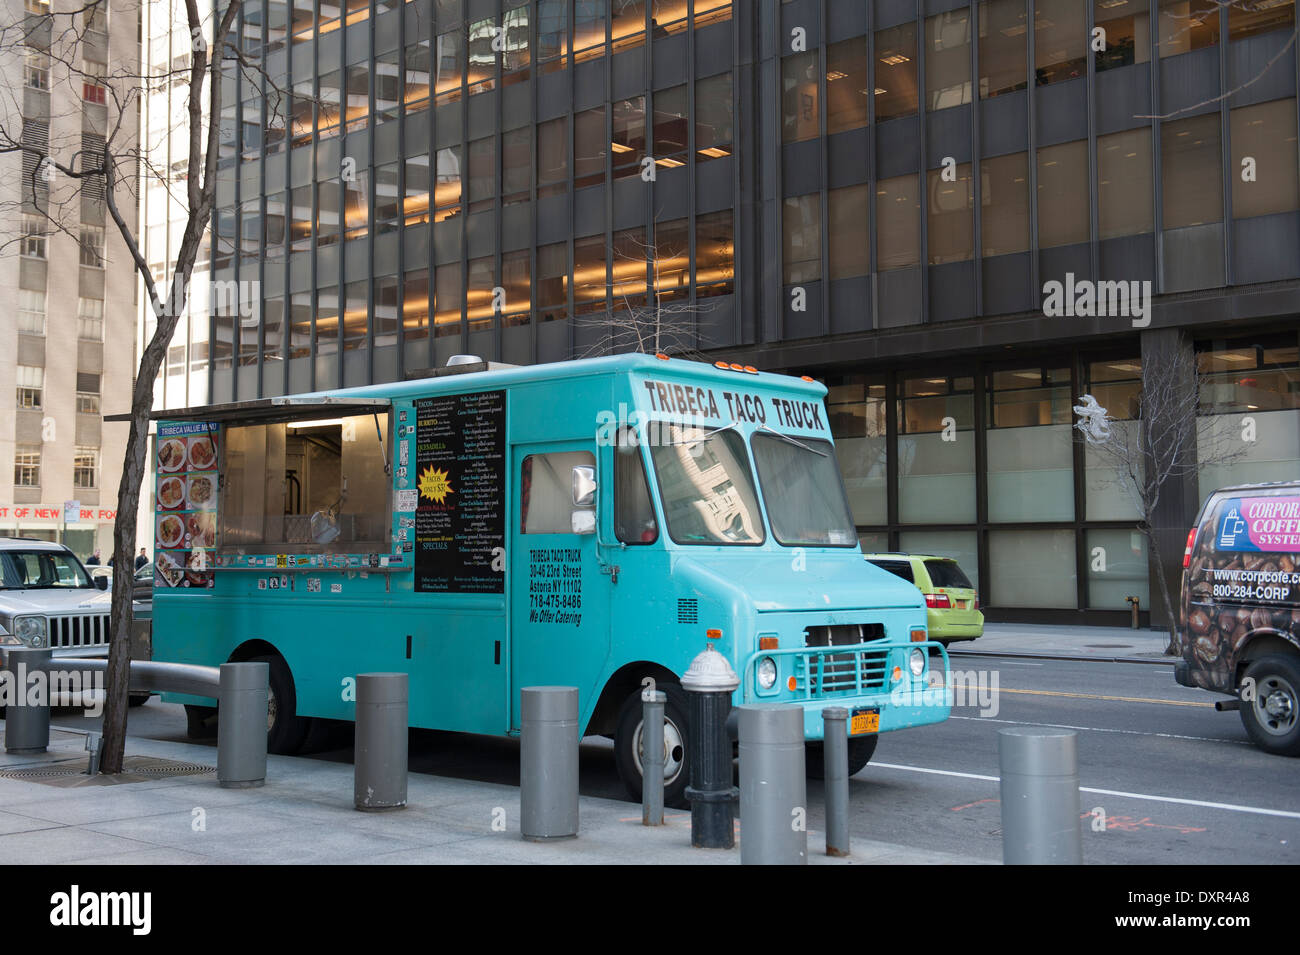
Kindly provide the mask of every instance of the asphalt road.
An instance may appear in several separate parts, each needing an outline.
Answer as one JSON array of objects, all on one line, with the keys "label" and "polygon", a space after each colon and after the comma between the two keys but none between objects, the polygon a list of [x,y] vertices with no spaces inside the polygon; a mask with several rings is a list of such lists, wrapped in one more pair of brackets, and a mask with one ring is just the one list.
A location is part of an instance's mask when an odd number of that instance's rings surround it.
[{"label": "asphalt road", "polygon": [[[944,724],[884,734],[872,762],[851,780],[852,832],[885,841],[1000,861],[1002,853],[996,732],[1013,725],[1061,725],[1078,731],[1082,812],[1100,811],[1085,826],[1084,857],[1088,863],[1294,863],[1300,860],[1300,760],[1269,756],[1249,743],[1237,714],[1215,712],[1211,694],[1175,685],[1171,666],[1115,663],[1010,660],[962,654],[954,657],[953,668],[978,673],[988,688],[996,672],[999,691],[994,699],[969,700]],[[518,744],[510,740],[415,730],[411,742],[411,771],[518,784]],[[612,744],[599,738],[583,741],[580,785],[584,795],[626,799],[614,767]],[[152,738],[184,740],[185,723],[182,708],[155,700],[130,714],[130,734]],[[314,758],[351,761],[350,742],[336,734]],[[809,826],[822,832],[820,783],[809,781]],[[61,710],[53,718],[58,725],[94,724],[75,711]]]}]

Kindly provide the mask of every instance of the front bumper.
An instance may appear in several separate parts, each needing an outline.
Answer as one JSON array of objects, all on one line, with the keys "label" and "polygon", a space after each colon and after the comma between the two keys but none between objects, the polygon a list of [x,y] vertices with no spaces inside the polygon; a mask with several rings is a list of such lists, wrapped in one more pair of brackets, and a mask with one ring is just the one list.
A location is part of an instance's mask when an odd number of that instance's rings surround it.
[{"label": "front bumper", "polygon": [[[851,711],[866,708],[879,710],[879,733],[942,722],[950,715],[952,700],[947,649],[934,640],[922,642],[882,640],[847,646],[794,648],[756,651],[746,659],[737,693],[737,704],[779,704],[797,706],[803,710],[804,734],[807,740],[823,739],[823,709],[840,706]],[[778,664],[778,680],[773,688],[764,691],[756,685],[755,671],[759,661],[768,656]],[[920,677],[912,677],[907,659],[914,648],[926,653],[926,667]],[[792,676],[796,682],[793,691],[787,683]],[[901,671],[900,679],[893,679],[894,671]]]}]

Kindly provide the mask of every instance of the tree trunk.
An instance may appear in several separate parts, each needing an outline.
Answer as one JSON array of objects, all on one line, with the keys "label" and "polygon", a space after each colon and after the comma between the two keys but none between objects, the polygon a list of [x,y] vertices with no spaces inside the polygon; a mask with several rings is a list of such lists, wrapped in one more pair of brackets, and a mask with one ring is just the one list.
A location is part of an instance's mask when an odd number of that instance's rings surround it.
[{"label": "tree trunk", "polygon": [[1165,649],[1165,654],[1171,656],[1178,655],[1177,634],[1178,619],[1175,614],[1169,593],[1163,560],[1155,531],[1149,523],[1143,522],[1142,529],[1147,540],[1149,549],[1156,563],[1158,592],[1170,627],[1169,636]]}]

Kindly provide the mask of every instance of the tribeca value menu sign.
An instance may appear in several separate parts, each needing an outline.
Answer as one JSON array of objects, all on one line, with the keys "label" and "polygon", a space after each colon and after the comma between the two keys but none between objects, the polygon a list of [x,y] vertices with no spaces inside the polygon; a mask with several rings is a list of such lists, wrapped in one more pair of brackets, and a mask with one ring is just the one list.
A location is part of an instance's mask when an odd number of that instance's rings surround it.
[{"label": "tribeca value menu sign", "polygon": [[505,392],[490,392],[440,396],[415,400],[416,426],[415,469],[418,495],[414,542],[415,586],[416,592],[504,593],[505,470]]}]

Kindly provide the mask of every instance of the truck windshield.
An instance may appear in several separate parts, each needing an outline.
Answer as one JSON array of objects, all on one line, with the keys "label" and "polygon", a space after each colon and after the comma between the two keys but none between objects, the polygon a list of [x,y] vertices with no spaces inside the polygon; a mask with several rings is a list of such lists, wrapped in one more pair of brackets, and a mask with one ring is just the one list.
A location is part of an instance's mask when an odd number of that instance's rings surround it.
[{"label": "truck windshield", "polygon": [[652,442],[651,453],[661,493],[667,528],[672,539],[679,544],[761,544],[765,537],[752,476],[742,438],[732,429],[710,431],[700,428],[666,425],[659,428],[656,440]]},{"label": "truck windshield", "polygon": [[773,533],[779,543],[786,545],[837,546],[857,546],[855,527],[844,493],[835,456],[830,442],[816,439],[758,432],[752,438],[753,452]]},{"label": "truck windshield", "polygon": [[49,551],[0,551],[0,581],[5,589],[49,589],[53,588],[70,589],[90,588],[92,585],[84,570],[72,556],[64,553]]}]

